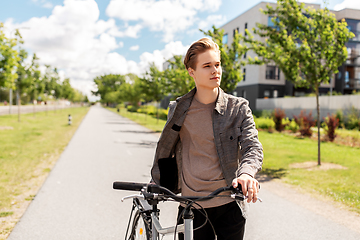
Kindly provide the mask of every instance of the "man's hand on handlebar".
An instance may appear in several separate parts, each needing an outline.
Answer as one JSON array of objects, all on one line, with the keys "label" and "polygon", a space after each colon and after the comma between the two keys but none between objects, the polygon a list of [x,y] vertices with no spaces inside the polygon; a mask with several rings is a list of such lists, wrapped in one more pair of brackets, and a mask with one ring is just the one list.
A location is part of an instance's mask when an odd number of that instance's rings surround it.
[{"label": "man's hand on handlebar", "polygon": [[251,176],[246,174],[243,174],[239,177],[234,179],[232,183],[232,185],[235,189],[238,185],[239,184],[241,184],[243,194],[248,198],[247,202],[249,203],[252,201],[254,204],[258,199],[257,195],[259,191],[259,183],[256,179]]}]

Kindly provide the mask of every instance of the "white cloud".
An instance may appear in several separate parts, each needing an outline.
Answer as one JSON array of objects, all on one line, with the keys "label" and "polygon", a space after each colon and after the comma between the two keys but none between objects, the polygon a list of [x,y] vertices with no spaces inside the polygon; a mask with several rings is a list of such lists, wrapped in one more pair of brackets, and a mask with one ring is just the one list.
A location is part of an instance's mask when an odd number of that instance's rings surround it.
[{"label": "white cloud", "polygon": [[360,9],[360,1],[358,0],[344,0],[342,3],[335,5],[334,10],[341,10],[346,8],[359,9]]},{"label": "white cloud", "polygon": [[[63,6],[55,6],[51,16],[38,18],[34,17],[23,23],[16,24],[10,19],[5,22],[6,27],[9,29],[19,28],[25,42],[24,47],[30,52],[35,52],[40,59],[40,64],[48,64],[59,69],[62,75],[70,78],[75,87],[77,82],[87,82],[90,86],[95,77],[102,74],[113,73],[125,74],[131,72],[139,72],[137,64],[132,61],[128,61],[118,53],[113,52],[115,49],[123,47],[124,43],[116,40],[115,36],[111,34],[111,30],[116,28],[115,20],[111,19],[107,21],[99,20],[99,8],[94,0],[81,1],[69,0],[65,0]],[[89,94],[90,90],[86,88],[80,88]],[[21,29],[25,27],[30,29]]]},{"label": "white cloud", "polygon": [[42,6],[40,7],[52,9],[54,6],[51,2],[49,2],[46,0],[32,0],[32,2],[36,4]]},{"label": "white cloud", "polygon": [[138,35],[140,31],[143,27],[139,24],[133,26],[129,26],[127,23],[124,27],[125,29],[124,31],[120,31],[119,28],[114,25],[114,27],[113,25],[109,31],[109,34],[116,37],[127,37],[136,38],[140,37]]},{"label": "white cloud", "polygon": [[140,73],[144,73],[148,68],[151,63],[155,64],[159,70],[163,70],[163,63],[167,60],[171,58],[175,55],[185,55],[187,50],[190,46],[183,46],[183,44],[179,41],[175,41],[177,42],[171,42],[165,45],[165,48],[162,50],[156,50],[151,53],[147,52],[143,53],[140,57],[140,63],[138,64]]},{"label": "white cloud", "polygon": [[[48,64],[58,69],[62,79],[67,78],[71,78],[71,84],[76,88],[84,92],[90,97],[90,91],[95,89],[93,82],[94,78],[99,75],[112,73],[117,74],[126,74],[131,72],[140,75],[148,69],[150,63],[154,62],[161,71],[163,62],[169,59],[175,55],[185,54],[188,46],[184,46],[180,41],[171,41],[166,44],[162,50],[156,50],[152,52],[145,52],[140,55],[140,62],[129,61],[115,50],[124,47],[124,42],[115,38],[118,37],[138,37],[140,32],[144,25],[139,23],[129,26],[129,23],[125,23],[122,27],[118,27],[114,19],[103,20],[99,20],[99,8],[94,0],[79,1],[73,0],[64,0],[63,6],[54,6],[52,13],[49,17],[34,17],[22,23],[15,23],[9,18],[5,23],[6,29],[14,29],[19,28],[24,40],[24,46],[28,51],[30,55],[33,51],[40,58],[41,68],[44,72],[44,65]],[[140,46],[132,46],[132,50],[140,49]],[[168,17],[171,21],[175,24],[175,19]],[[160,22],[164,20],[153,20]],[[214,21],[218,18],[214,17]],[[174,32],[169,32],[170,35]]]},{"label": "white cloud", "polygon": [[131,51],[135,51],[139,50],[139,45],[133,45],[135,46],[131,46],[130,49]]},{"label": "white cloud", "polygon": [[199,21],[198,28],[203,30],[207,30],[211,28],[212,25],[219,27],[224,24],[225,24],[227,20],[226,16],[218,15],[210,15],[204,20]]},{"label": "white cloud", "polygon": [[47,2],[43,4],[42,7],[52,9],[53,8],[53,4],[49,2]]},{"label": "white cloud", "polygon": [[111,1],[106,10],[108,16],[120,19],[126,21],[137,21],[139,26],[148,28],[152,31],[158,31],[163,32],[163,42],[171,42],[174,38],[175,33],[186,30],[189,27],[195,23],[197,11],[214,11],[218,10],[221,4],[221,0],[164,0],[160,1],[152,0],[134,0],[130,1],[126,0],[111,0]]}]

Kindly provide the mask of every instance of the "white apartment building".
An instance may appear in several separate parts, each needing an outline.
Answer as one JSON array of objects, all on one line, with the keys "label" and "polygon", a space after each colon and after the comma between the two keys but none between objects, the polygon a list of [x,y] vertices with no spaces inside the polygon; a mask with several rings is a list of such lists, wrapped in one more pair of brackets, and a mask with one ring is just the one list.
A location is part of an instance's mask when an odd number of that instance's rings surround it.
[{"label": "white apartment building", "polygon": [[[301,96],[312,91],[310,89],[302,88],[295,88],[293,84],[285,79],[284,75],[276,65],[247,65],[242,70],[244,74],[244,78],[237,86],[233,94],[248,99],[250,104],[251,109],[256,110],[256,98],[274,98],[288,96]],[[325,94],[329,91],[331,86],[333,91],[340,92],[344,94],[348,94],[355,90],[360,92],[360,10],[348,9],[337,11],[332,11],[336,16],[339,21],[344,18],[347,21],[349,30],[355,34],[355,37],[346,44],[348,48],[349,56],[348,60],[341,66],[340,71],[332,80],[330,84],[322,85],[320,89],[320,94]],[[259,23],[271,26],[272,24],[270,17],[260,12],[260,9],[266,9],[267,4],[271,5],[275,7],[275,3],[261,2],[221,27],[225,33],[223,41],[228,44],[231,44],[236,30],[240,33],[244,34],[246,29],[250,30],[256,26],[256,23]],[[316,9],[320,9],[320,4],[306,4],[306,6],[310,6]],[[255,57],[255,53],[247,52],[248,56]],[[248,57],[245,55],[244,58]]]}]

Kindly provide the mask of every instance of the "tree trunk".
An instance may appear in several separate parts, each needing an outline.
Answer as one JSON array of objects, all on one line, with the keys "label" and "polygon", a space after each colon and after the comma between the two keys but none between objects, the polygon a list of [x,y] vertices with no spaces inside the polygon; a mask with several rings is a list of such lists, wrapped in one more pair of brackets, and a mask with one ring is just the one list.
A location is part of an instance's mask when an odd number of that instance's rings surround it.
[{"label": "tree trunk", "polygon": [[319,86],[316,86],[316,97],[317,113],[317,120],[318,136],[318,164],[320,167],[321,163],[321,159],[320,142],[320,115],[319,98]]},{"label": "tree trunk", "polygon": [[20,92],[21,91],[17,90],[17,97],[18,111],[18,122],[21,122],[20,115],[20,110],[21,100],[20,95],[21,97]]}]

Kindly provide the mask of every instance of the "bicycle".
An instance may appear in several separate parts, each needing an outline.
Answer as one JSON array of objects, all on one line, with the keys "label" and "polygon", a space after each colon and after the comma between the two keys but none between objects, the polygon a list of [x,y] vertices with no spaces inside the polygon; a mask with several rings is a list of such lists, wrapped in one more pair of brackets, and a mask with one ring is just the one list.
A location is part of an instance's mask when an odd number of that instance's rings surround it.
[{"label": "bicycle", "polygon": [[[184,240],[193,240],[193,214],[191,208],[194,205],[199,201],[203,201],[211,199],[215,197],[230,197],[236,200],[244,201],[247,197],[243,195],[241,191],[241,186],[235,189],[232,186],[219,188],[205,197],[196,197],[180,196],[175,194],[166,188],[155,184],[126,182],[113,182],[113,189],[120,190],[140,191],[140,193],[124,197],[122,201],[133,198],[133,203],[131,212],[125,236],[125,240],[145,239],[150,240],[160,239],[160,234],[165,235],[170,233],[174,233],[174,240],[177,233],[184,233]],[[186,203],[183,213],[180,214],[184,220],[184,224],[177,224],[171,227],[165,228],[162,227],[159,221],[159,216],[160,212],[157,206],[160,201],[171,201]],[[231,191],[230,196],[218,195],[225,191]],[[131,225],[131,228],[129,238],[127,238],[129,231]],[[204,210],[204,215],[207,219],[206,213]],[[134,211],[136,212],[133,218],[132,217]],[[200,228],[206,224],[208,220],[203,225],[198,228]]]}]

